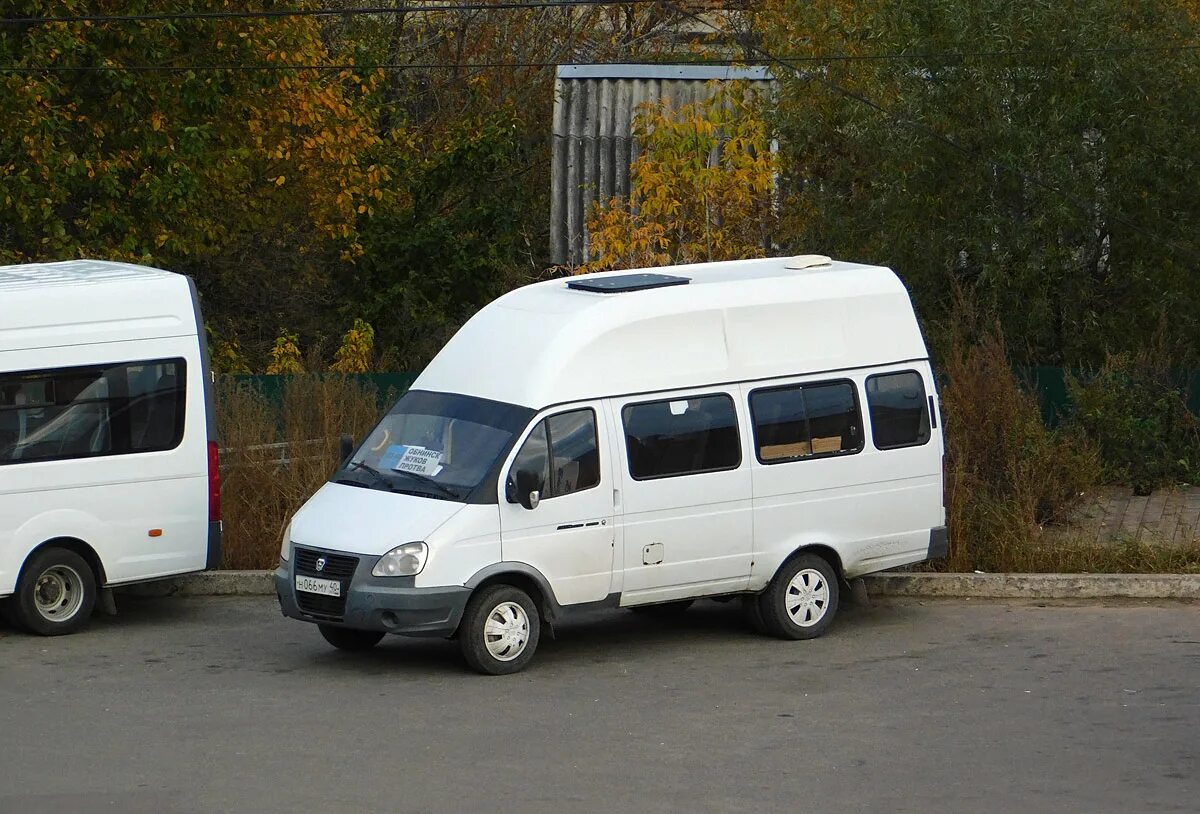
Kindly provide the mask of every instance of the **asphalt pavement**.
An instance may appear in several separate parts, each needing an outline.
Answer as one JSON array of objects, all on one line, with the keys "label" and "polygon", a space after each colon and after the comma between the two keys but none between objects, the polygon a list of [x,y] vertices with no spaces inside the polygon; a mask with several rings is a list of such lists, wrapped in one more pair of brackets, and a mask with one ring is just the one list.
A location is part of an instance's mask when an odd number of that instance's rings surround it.
[{"label": "asphalt pavement", "polygon": [[564,626],[524,673],[492,679],[465,672],[454,643],[390,638],[369,654],[332,651],[312,626],[280,617],[272,598],[123,599],[117,618],[98,617],[84,634],[56,639],[31,638],[0,627],[0,812],[121,812],[141,814],[407,812],[1139,812],[1200,811],[1200,604],[1064,606],[958,601],[898,601],[844,610],[827,637],[809,642],[779,642],[750,634],[732,605],[700,602],[679,620],[663,621],[615,610],[596,612]]}]

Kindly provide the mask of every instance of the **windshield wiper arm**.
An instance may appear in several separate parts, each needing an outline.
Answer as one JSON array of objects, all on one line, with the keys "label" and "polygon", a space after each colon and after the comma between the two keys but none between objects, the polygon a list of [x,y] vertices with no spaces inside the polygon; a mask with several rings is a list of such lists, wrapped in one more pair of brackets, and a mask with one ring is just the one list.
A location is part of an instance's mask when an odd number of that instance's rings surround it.
[{"label": "windshield wiper arm", "polygon": [[352,461],[344,467],[349,470],[363,470],[374,477],[376,483],[382,483],[387,484],[387,479],[383,474],[373,467],[362,461]]},{"label": "windshield wiper arm", "polygon": [[419,473],[401,470],[398,470],[400,474],[406,475],[411,477],[436,488],[444,495],[454,500],[458,500],[460,496],[457,492],[428,476]]}]

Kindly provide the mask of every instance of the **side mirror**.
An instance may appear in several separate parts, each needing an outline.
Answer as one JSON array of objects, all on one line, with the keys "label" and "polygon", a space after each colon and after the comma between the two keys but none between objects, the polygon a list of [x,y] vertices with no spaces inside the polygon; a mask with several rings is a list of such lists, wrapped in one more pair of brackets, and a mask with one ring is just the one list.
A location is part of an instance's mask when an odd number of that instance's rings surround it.
[{"label": "side mirror", "polygon": [[516,473],[516,501],[527,510],[534,510],[540,502],[540,479],[537,474],[529,471],[519,470]]},{"label": "side mirror", "polygon": [[354,450],[354,440],[351,435],[345,434],[340,436],[339,443],[339,461],[344,466],[353,454]]}]

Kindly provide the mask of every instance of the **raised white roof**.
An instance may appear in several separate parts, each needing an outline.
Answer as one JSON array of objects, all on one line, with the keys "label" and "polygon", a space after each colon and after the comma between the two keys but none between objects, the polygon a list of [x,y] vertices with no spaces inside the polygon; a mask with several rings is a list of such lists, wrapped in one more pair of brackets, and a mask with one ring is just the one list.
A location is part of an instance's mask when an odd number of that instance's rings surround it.
[{"label": "raised white roof", "polygon": [[70,261],[0,266],[0,351],[197,334],[198,327],[191,285],[185,276],[152,267],[96,260]]},{"label": "raised white roof", "polygon": [[[549,280],[516,289],[485,306],[466,323],[412,384],[415,389],[460,393],[537,408],[570,401],[862,367],[927,358],[927,352],[905,287],[889,268],[835,261],[815,266],[813,256],[806,256],[803,269],[789,269],[787,257],[618,271]],[[568,283],[645,272],[688,277],[689,284],[617,293],[596,293],[571,289]]]}]

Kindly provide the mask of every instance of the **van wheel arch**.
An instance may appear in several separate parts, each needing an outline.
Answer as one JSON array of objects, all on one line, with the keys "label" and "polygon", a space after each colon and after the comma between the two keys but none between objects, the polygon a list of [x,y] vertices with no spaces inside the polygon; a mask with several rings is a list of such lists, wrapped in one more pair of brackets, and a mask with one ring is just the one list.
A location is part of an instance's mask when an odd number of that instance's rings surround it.
[{"label": "van wheel arch", "polygon": [[[543,576],[532,569],[518,569],[507,566],[496,566],[483,570],[465,584],[472,589],[472,597],[487,588],[496,585],[508,585],[518,588],[526,593],[536,605],[542,624],[543,631],[553,638],[553,622],[557,619],[559,607]],[[460,630],[456,630],[454,636],[458,636]]]},{"label": "van wheel arch", "polygon": [[55,547],[69,550],[81,556],[91,569],[98,588],[104,588],[107,584],[107,578],[100,557],[90,545],[81,539],[72,537],[60,537],[45,541],[30,551],[24,560],[18,573],[18,581],[23,576],[27,564],[41,551],[50,547]]},{"label": "van wheel arch", "polygon": [[832,547],[822,544],[810,544],[801,547],[792,552],[780,565],[776,572],[781,570],[796,558],[805,554],[814,554],[826,560],[833,569],[839,581],[843,583],[847,582],[842,562],[839,554]]}]

